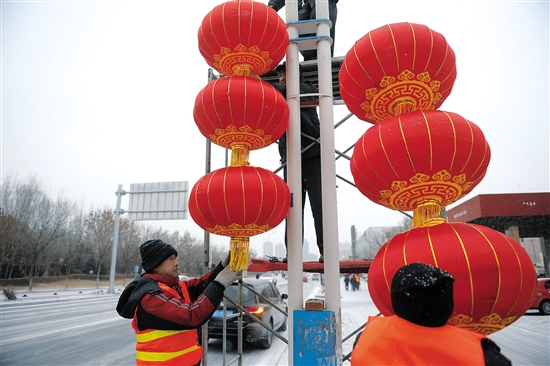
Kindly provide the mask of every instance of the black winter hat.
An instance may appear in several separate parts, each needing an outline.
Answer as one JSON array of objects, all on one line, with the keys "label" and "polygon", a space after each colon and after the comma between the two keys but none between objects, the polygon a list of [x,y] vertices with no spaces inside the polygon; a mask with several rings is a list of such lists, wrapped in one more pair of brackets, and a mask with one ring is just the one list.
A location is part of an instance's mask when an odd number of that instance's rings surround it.
[{"label": "black winter hat", "polygon": [[159,239],[152,239],[144,242],[140,247],[140,252],[142,260],[142,266],[145,272],[150,273],[156,268],[165,260],[169,257],[174,254],[177,256],[177,252],[175,248],[171,245],[166,243]]},{"label": "black winter hat", "polygon": [[391,293],[392,305],[396,315],[418,325],[430,327],[437,327],[445,325],[451,314],[454,308],[453,291],[454,276],[445,271],[427,264],[419,263],[413,263],[404,266],[399,269],[393,278],[391,286]]}]

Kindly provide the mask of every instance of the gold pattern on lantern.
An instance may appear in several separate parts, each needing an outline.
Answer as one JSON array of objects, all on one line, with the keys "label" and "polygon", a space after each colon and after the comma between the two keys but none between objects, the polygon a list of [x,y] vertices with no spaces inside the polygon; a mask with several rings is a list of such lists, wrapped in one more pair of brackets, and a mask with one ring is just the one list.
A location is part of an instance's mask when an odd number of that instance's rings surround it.
[{"label": "gold pattern on lantern", "polygon": [[262,225],[253,224],[245,225],[235,224],[231,224],[227,226],[221,225],[216,225],[212,228],[209,228],[206,230],[214,234],[233,237],[246,236],[254,236],[263,233],[271,229],[268,224]]},{"label": "gold pattern on lantern", "polygon": [[397,79],[392,76],[384,76],[377,87],[365,90],[365,100],[361,105],[367,119],[379,122],[399,114],[406,113],[418,110],[433,110],[443,95],[439,91],[442,82],[436,80],[432,80],[428,72],[423,72],[417,75],[409,70],[405,70],[398,75]]},{"label": "gold pattern on lantern", "polygon": [[232,50],[227,47],[222,47],[219,54],[214,54],[214,68],[224,75],[233,75],[250,76],[253,74],[263,74],[269,71],[273,62],[273,60],[269,58],[269,51],[261,51],[257,45],[252,46],[247,48],[244,44],[239,44]]},{"label": "gold pattern on lantern", "polygon": [[231,124],[224,129],[220,128],[215,129],[215,134],[211,134],[207,137],[213,142],[220,146],[227,148],[231,148],[235,144],[246,144],[250,150],[254,150],[262,148],[271,144],[272,142],[272,135],[266,135],[263,129],[253,129],[247,125],[241,126],[237,128],[236,126]]},{"label": "gold pattern on lantern", "polygon": [[463,328],[479,333],[486,335],[494,333],[506,327],[515,321],[517,317],[513,316],[505,318],[502,318],[499,314],[493,313],[480,319],[480,323],[474,323],[473,318],[464,314],[458,314],[454,316],[448,320],[448,324],[454,325]]},{"label": "gold pattern on lantern", "polygon": [[442,170],[430,176],[419,172],[407,181],[392,181],[391,189],[379,191],[382,198],[377,202],[387,207],[397,210],[410,211],[414,209],[419,202],[426,201],[434,201],[440,206],[446,206],[458,200],[466,194],[473,183],[467,181],[467,177],[463,174],[452,176],[447,170]]}]

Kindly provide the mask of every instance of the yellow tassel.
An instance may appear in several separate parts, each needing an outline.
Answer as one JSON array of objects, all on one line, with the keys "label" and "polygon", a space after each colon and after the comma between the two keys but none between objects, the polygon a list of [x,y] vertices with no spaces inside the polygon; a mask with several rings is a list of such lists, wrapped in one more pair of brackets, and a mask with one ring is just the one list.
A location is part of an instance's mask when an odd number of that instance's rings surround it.
[{"label": "yellow tassel", "polygon": [[394,105],[393,111],[395,116],[415,111],[416,110],[416,106],[414,102],[410,100],[402,100],[398,102]]},{"label": "yellow tassel", "polygon": [[231,161],[230,165],[233,166],[248,166],[249,164],[248,160],[249,154],[249,148],[247,145],[241,144],[234,144],[233,146],[232,144],[231,157]]},{"label": "yellow tassel", "polygon": [[243,271],[247,269],[249,264],[249,237],[231,237],[230,242],[230,259],[229,266],[230,270],[235,271]]},{"label": "yellow tassel", "polygon": [[439,221],[444,220],[439,218],[442,207],[436,202],[432,200],[421,201],[414,209],[413,214],[413,227],[427,226],[426,223],[433,220]]}]

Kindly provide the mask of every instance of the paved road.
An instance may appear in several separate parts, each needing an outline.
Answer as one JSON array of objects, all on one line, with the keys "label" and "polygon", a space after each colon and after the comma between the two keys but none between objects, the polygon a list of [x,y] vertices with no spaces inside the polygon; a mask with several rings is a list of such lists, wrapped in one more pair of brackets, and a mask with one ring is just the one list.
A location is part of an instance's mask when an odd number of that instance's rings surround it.
[{"label": "paved road", "polygon": [[[19,292],[20,301],[14,306],[0,298],[0,327],[2,331],[0,337],[0,365],[134,365],[134,335],[128,320],[120,318],[114,310],[119,295],[107,295],[99,290],[83,290],[57,291],[57,295],[53,295],[54,291],[35,291],[24,299]],[[514,365],[550,365],[550,316],[539,315],[537,311],[530,311],[512,325],[490,336],[502,349],[502,353],[512,360]],[[377,310],[371,300],[365,284],[359,292],[345,291],[342,283],[341,287],[342,319],[342,333],[344,338],[364,323],[370,315],[377,315]],[[244,347],[244,365],[288,365],[287,346],[275,337],[270,350],[260,350],[253,347]],[[222,365],[222,344],[220,340],[209,340],[208,365]],[[305,285],[304,298],[311,296],[319,285],[316,280]],[[354,336],[342,345],[344,355],[351,352]],[[278,285],[282,292],[287,292],[285,281],[279,281]],[[235,357],[235,352],[228,352],[226,362]],[[287,331],[278,333],[286,338]],[[343,365],[350,365],[347,360]]]}]

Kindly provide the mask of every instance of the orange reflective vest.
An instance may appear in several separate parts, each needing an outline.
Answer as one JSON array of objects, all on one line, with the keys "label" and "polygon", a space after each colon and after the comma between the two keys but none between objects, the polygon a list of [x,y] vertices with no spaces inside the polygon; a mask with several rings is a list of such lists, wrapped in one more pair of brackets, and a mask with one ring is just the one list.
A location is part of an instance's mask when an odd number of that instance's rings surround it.
[{"label": "orange reflective vest", "polygon": [[[141,332],[137,326],[137,307],[132,323],[136,336],[136,365],[140,366],[161,365],[194,365],[198,364],[202,357],[203,349],[198,343],[198,334],[196,329],[188,330],[164,330],[148,329]],[[181,281],[178,282],[186,303],[191,301],[186,287]],[[172,288],[162,283],[157,282],[163,292],[169,292],[179,297],[180,295]]]},{"label": "orange reflective vest", "polygon": [[353,351],[351,361],[351,366],[368,365],[466,365],[470,366],[477,365],[485,365],[484,356],[481,341],[486,336],[464,329],[450,325],[435,328],[420,326],[394,315],[389,317],[369,317],[368,322]]}]

